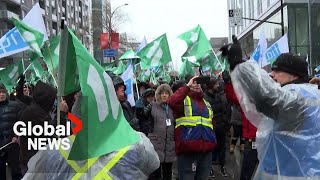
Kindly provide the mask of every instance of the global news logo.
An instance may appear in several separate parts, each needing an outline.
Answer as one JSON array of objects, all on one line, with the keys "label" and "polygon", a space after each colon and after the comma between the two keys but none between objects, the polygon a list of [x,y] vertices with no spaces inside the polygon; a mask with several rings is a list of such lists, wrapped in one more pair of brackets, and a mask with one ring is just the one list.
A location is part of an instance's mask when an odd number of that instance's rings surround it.
[{"label": "global news logo", "polygon": [[[68,118],[71,120],[64,125],[60,125],[54,126],[45,121],[43,125],[33,125],[31,121],[27,122],[19,121],[14,124],[13,129],[15,135],[20,136],[27,136],[28,150],[59,150],[60,148],[64,150],[69,150],[71,147],[70,140],[68,136],[77,134],[82,128],[82,121],[72,114],[68,112]],[[71,132],[71,121],[76,125],[72,130],[72,135]]]}]

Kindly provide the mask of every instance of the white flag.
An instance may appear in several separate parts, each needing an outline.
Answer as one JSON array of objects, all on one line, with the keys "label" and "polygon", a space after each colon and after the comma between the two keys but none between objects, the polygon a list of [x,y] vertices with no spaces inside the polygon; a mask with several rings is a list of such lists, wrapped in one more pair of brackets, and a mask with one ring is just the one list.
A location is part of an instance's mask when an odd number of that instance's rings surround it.
[{"label": "white flag", "polygon": [[[261,33],[259,39],[257,46],[252,55],[252,59],[256,61],[259,65],[260,67],[262,64],[262,62],[265,62],[265,57],[264,55],[267,49],[267,41],[265,35],[264,37],[264,33]],[[263,67],[262,65],[261,69]]]},{"label": "white flag", "polygon": [[266,50],[265,57],[264,61],[262,63],[262,67],[263,67],[269,64],[274,62],[278,56],[279,56],[283,53],[285,53],[289,52],[288,42],[288,38],[286,33],[284,36],[283,36],[276,42]]},{"label": "white flag", "polygon": [[145,35],[142,41],[139,45],[136,51],[137,55],[139,53],[141,49],[142,49],[147,45],[147,41]]},{"label": "white flag", "polygon": [[133,68],[132,64],[130,64],[126,71],[121,75],[121,77],[123,80],[126,86],[126,89],[125,94],[126,92],[128,102],[129,102],[132,107],[135,106],[134,94],[133,87],[133,76],[134,76],[133,72]]},{"label": "white flag", "polygon": [[[30,48],[31,47],[27,44],[15,26],[14,28],[8,31],[0,40],[0,58],[1,58],[24,51]],[[31,27],[38,30],[38,31],[44,35],[43,42],[44,42],[49,39],[48,38],[46,30],[42,16],[40,7],[38,3],[33,6],[33,7],[25,17],[22,21],[30,27]]]}]

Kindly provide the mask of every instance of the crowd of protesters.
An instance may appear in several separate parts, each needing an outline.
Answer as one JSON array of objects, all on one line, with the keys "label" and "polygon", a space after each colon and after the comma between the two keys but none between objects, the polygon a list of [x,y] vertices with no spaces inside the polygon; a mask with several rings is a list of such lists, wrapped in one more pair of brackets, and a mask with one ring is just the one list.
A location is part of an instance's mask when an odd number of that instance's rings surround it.
[{"label": "crowd of protesters", "polygon": [[[244,180],[252,178],[256,170],[260,177],[273,178],[277,175],[288,177],[306,177],[319,176],[320,168],[319,163],[314,165],[312,146],[302,140],[292,139],[294,135],[286,137],[277,137],[284,131],[289,132],[305,130],[312,134],[319,134],[319,106],[309,115],[300,112],[305,105],[302,97],[314,95],[314,99],[319,97],[320,92],[317,88],[306,91],[304,85],[308,87],[307,65],[299,56],[288,53],[280,56],[273,65],[271,75],[261,77],[260,70],[254,68],[250,61],[244,62],[241,55],[241,48],[236,41],[226,49],[222,49],[230,64],[232,70],[236,68],[237,78],[225,71],[217,77],[211,77],[209,81],[201,84],[197,82],[198,76],[186,76],[180,80],[166,82],[162,81],[157,85],[147,82],[138,82],[138,91],[135,90],[136,104],[133,108],[127,100],[125,92],[126,86],[123,80],[119,77],[109,73],[112,79],[116,94],[120,103],[126,119],[133,129],[144,133],[150,140],[160,160],[160,167],[150,175],[148,179],[172,179],[173,163],[176,161],[179,179],[196,179],[203,180],[214,176],[213,162],[217,161],[220,166],[219,171],[223,177],[228,177],[228,170],[225,166],[226,162],[225,152],[234,153],[239,139],[239,149],[243,154],[240,179]],[[32,121],[34,125],[42,125],[45,121],[56,126],[57,102],[57,90],[50,85],[39,81],[34,87],[26,86],[22,75],[13,95],[9,95],[5,87],[0,84],[0,148],[11,142],[13,142],[0,150],[0,179],[6,179],[6,173],[7,163],[11,170],[11,175],[13,180],[21,179],[27,170],[27,164],[29,160],[38,151],[27,151],[26,137],[18,137],[13,134],[13,126],[16,121],[20,120],[25,122]],[[304,157],[310,159],[301,159],[300,155],[294,157],[307,165],[300,164],[301,169],[297,170],[298,166],[294,160],[285,167],[285,163],[292,158],[290,155],[284,156],[287,150],[281,149],[274,149],[269,145],[263,146],[268,156],[259,154],[256,146],[258,142],[257,132],[258,125],[253,122],[244,100],[254,103],[257,111],[274,120],[273,137],[269,137],[273,143],[287,143],[290,152],[303,153],[297,151],[304,151]],[[59,106],[62,125],[67,122],[66,113],[71,110],[74,100],[75,92],[69,96],[65,97]],[[250,93],[247,100],[237,92],[238,86]],[[226,139],[231,127],[233,133],[229,145]],[[320,78],[313,78],[310,82],[320,86]],[[319,137],[314,137],[310,143],[320,143]],[[277,142],[271,138],[283,138],[281,142]],[[267,83],[270,87],[263,86],[262,78]],[[304,93],[301,97],[293,92]],[[301,128],[298,123],[306,123]],[[307,171],[314,168],[315,172]],[[276,82],[282,86],[276,87]],[[299,149],[303,144],[305,149]],[[285,162],[276,162],[278,159]],[[283,155],[277,159],[278,154]],[[303,134],[307,137],[311,134]],[[235,80],[240,80],[235,84]],[[302,102],[297,102],[299,98]],[[287,113],[292,113],[288,117]],[[236,66],[240,66],[237,70]]]}]

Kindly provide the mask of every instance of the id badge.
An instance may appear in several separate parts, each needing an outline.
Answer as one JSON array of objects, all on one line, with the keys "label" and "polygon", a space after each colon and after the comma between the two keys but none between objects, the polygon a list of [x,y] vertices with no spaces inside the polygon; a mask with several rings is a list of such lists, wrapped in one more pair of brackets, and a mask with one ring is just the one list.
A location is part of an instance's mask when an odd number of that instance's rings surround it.
[{"label": "id badge", "polygon": [[167,126],[171,126],[171,120],[170,119],[166,119],[166,124]]},{"label": "id badge", "polygon": [[256,142],[252,142],[252,149],[257,149],[256,144]]},{"label": "id badge", "polygon": [[196,163],[194,163],[196,162],[192,163],[192,170],[193,172],[196,171]]}]

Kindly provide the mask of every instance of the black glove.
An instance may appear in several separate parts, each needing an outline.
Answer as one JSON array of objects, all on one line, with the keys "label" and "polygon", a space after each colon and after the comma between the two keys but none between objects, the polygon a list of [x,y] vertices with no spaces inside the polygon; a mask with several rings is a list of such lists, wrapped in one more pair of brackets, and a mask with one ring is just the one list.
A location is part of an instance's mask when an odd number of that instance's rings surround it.
[{"label": "black glove", "polygon": [[18,83],[18,85],[22,86],[22,88],[25,83],[25,79],[24,75],[22,75],[19,77],[20,79]]},{"label": "black glove", "polygon": [[232,37],[233,42],[234,43],[225,45],[220,48],[220,51],[222,51],[222,57],[227,57],[227,59],[230,65],[230,70],[233,70],[236,66],[245,61],[242,58],[242,50],[239,42],[238,41],[237,37],[234,34]]},{"label": "black glove", "polygon": [[230,72],[225,71],[222,73],[222,77],[225,83],[227,83],[231,82],[231,77],[229,73]]}]

